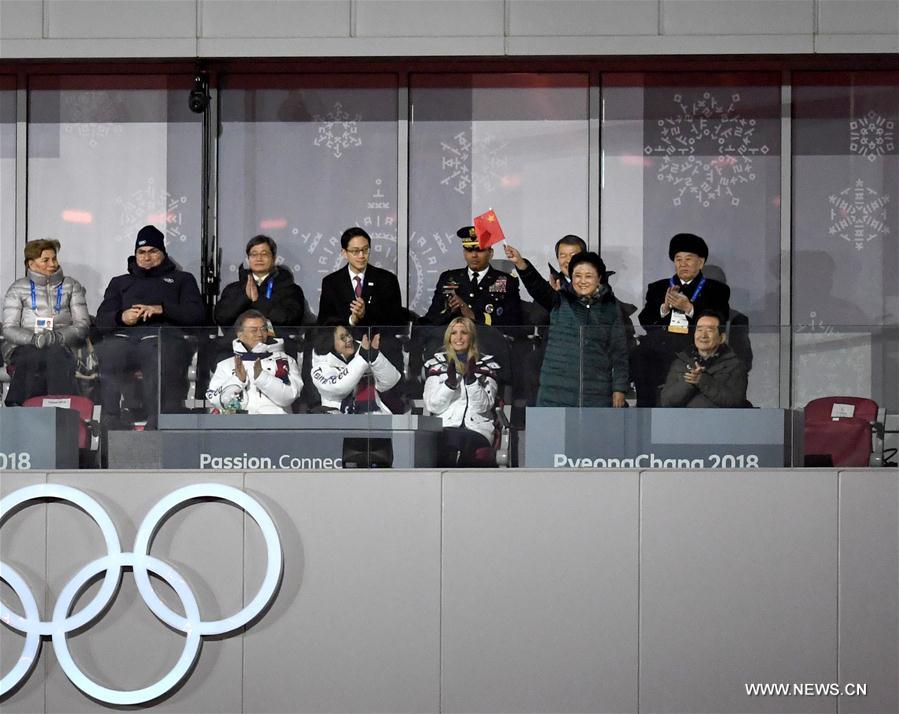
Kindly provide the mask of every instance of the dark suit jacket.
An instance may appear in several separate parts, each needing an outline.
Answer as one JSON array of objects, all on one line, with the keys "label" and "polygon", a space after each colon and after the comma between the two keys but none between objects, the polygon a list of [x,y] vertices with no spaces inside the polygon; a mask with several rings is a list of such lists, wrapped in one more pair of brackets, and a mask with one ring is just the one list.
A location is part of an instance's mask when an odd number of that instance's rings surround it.
[{"label": "dark suit jacket", "polygon": [[[730,288],[725,284],[713,279],[707,278],[702,291],[695,301],[691,300],[694,306],[693,317],[688,317],[688,323],[692,326],[703,311],[711,309],[719,313],[726,323],[729,316],[729,306]],[[660,316],[660,309],[664,301],[670,280],[666,278],[649,284],[646,295],[645,305],[639,316],[639,323],[644,326],[663,325],[667,326],[670,322],[671,312],[664,318]],[[688,297],[692,295],[704,275],[700,272],[689,285],[682,289],[684,294]]]},{"label": "dark suit jacket", "polygon": [[459,286],[455,292],[473,309],[476,324],[515,326],[523,324],[518,279],[504,272],[490,266],[476,289],[472,288],[467,268],[444,271],[440,276],[432,298],[432,302],[422,322],[434,325],[445,325],[462,314],[458,311],[452,312],[447,309],[444,286],[452,281]]},{"label": "dark suit jacket", "polygon": [[[407,323],[406,313],[403,307],[399,285],[396,276],[388,271],[368,264],[366,269],[362,293],[362,297],[366,304],[365,314],[358,326],[402,325]],[[349,325],[350,304],[355,297],[347,265],[323,278],[318,318],[318,324],[323,324],[330,319],[339,319],[343,325]]]}]

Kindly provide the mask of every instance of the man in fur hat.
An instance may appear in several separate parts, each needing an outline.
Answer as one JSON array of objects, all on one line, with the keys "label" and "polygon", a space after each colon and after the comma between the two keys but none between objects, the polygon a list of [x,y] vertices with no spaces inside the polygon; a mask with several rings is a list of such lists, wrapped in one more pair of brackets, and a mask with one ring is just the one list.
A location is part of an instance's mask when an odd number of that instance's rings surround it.
[{"label": "man in fur hat", "polygon": [[709,254],[708,246],[701,237],[688,233],[679,233],[671,238],[668,254],[674,265],[674,275],[648,284],[644,309],[639,314],[639,322],[647,330],[635,354],[634,373],[638,407],[656,406],[658,388],[664,381],[676,353],[689,349],[692,342],[691,334],[697,318],[705,311],[713,310],[726,322],[728,318],[730,290],[727,285],[703,275],[702,271]]}]

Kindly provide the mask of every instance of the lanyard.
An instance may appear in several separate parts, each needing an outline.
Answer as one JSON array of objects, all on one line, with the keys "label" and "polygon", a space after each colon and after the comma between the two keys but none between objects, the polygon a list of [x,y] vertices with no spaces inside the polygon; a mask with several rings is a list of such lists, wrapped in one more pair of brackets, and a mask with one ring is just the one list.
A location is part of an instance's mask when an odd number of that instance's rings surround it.
[{"label": "lanyard", "polygon": [[[63,284],[61,281],[56,290],[55,312],[58,313],[61,311],[63,292]],[[36,287],[34,282],[30,280],[31,308],[35,312],[37,308],[36,291]]]},{"label": "lanyard", "polygon": [[[702,290],[706,282],[706,278],[707,277],[703,276],[692,295],[689,299],[691,303],[695,303],[695,302]],[[677,284],[673,275],[669,282],[669,287],[673,287]]]}]

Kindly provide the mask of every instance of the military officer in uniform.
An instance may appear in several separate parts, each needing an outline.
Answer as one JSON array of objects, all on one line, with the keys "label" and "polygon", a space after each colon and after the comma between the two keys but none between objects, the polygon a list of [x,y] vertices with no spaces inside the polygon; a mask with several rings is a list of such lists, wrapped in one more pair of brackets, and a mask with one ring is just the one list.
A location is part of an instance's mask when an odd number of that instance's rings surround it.
[{"label": "military officer in uniform", "polygon": [[489,266],[493,255],[493,248],[481,249],[473,226],[466,226],[456,231],[461,240],[467,267],[443,272],[440,276],[429,309],[421,322],[433,325],[445,325],[458,316],[468,317],[477,324],[491,326],[520,326],[522,318],[518,278]]}]

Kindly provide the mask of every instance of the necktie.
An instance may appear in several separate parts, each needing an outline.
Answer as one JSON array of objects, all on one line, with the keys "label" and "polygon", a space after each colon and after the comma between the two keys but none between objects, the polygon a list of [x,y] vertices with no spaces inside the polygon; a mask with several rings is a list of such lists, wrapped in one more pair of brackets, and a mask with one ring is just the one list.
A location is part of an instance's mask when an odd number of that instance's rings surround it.
[{"label": "necktie", "polygon": [[478,278],[478,274],[476,271],[474,274],[473,272],[472,283],[472,290],[477,290],[479,282]]},{"label": "necktie", "polygon": [[356,298],[360,298],[362,294],[362,290],[361,277],[357,275],[358,276],[354,276],[355,286],[354,293]]}]

